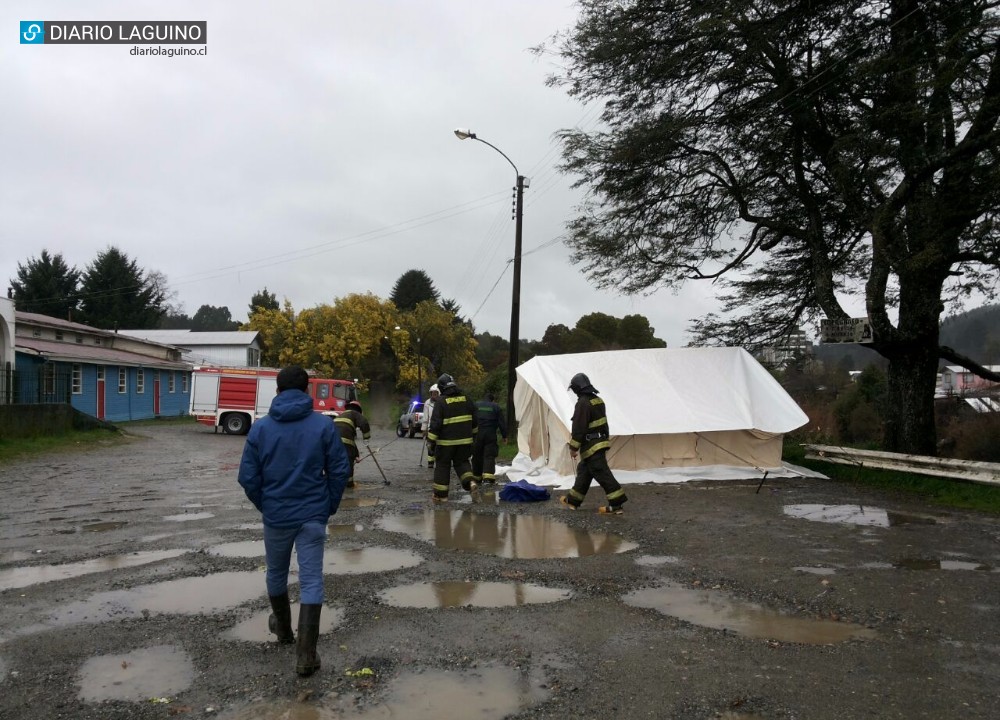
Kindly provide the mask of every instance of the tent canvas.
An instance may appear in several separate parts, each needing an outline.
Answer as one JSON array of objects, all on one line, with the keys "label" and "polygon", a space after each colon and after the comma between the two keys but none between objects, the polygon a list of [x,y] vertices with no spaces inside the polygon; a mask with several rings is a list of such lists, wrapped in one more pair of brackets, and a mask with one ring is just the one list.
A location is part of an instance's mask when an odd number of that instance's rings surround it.
[{"label": "tent canvas", "polygon": [[573,475],[575,465],[569,453],[570,427],[576,396],[567,389],[571,377],[578,372],[586,373],[607,404],[611,443],[607,458],[612,469],[627,471],[667,468],[685,469],[679,474],[689,480],[694,468],[700,468],[711,478],[710,468],[742,468],[760,476],[760,470],[780,470],[783,434],[808,423],[808,418],[776,380],[742,348],[686,348],[611,351],[536,357],[518,367],[514,398],[517,415],[519,456],[513,467],[534,468],[530,475]]}]

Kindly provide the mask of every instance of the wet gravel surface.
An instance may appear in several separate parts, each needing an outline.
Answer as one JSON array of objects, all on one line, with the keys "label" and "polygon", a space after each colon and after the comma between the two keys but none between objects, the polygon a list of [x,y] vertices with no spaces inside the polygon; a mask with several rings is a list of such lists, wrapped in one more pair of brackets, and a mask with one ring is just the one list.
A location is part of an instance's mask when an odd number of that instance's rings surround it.
[{"label": "wet gravel surface", "polygon": [[[339,558],[326,577],[326,611],[340,621],[319,640],[324,669],[305,680],[295,676],[293,648],[232,637],[232,627],[267,609],[261,558],[218,555],[214,547],[261,539],[258,516],[234,480],[244,440],[188,423],[138,427],[126,443],[8,463],[0,471],[0,718],[329,718],[338,717],[535,718],[996,718],[1000,712],[1000,518],[944,510],[823,480],[768,480],[762,490],[745,481],[628,487],[627,515],[607,518],[593,512],[604,496],[595,486],[581,511],[569,512],[556,503],[499,504],[493,491],[471,498],[453,483],[451,503],[432,508],[429,471],[419,466],[420,440],[396,439],[391,429],[376,429],[372,444],[391,483],[387,487],[370,459],[358,466],[358,487],[332,521],[327,554]],[[813,521],[786,514],[786,505],[844,505],[891,512],[888,526]],[[440,601],[448,607],[395,607],[381,593],[413,583],[468,583],[469,592]],[[519,598],[519,583],[569,592],[566,600],[494,607],[474,583],[504,583]],[[689,606],[639,607],[628,598],[688,590]],[[830,644],[815,642],[811,633],[831,623],[858,630],[858,636]],[[769,619],[751,614],[751,633],[738,629],[741,603],[781,614]],[[788,622],[798,623],[805,642],[793,642],[781,633]],[[390,530],[401,525],[425,528],[423,536]],[[540,548],[571,557],[528,558]]]}]

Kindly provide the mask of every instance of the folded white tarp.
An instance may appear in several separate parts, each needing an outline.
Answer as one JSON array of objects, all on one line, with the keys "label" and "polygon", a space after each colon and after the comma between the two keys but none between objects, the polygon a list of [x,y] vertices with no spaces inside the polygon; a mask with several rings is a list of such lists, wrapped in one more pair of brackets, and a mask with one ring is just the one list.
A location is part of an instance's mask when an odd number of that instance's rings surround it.
[{"label": "folded white tarp", "polygon": [[808,418],[771,375],[744,350],[737,348],[687,348],[614,351],[536,357],[517,368],[514,402],[517,413],[519,453],[562,476],[571,474],[574,466],[568,451],[571,419],[576,398],[567,386],[575,373],[586,373],[605,401],[612,438],[608,459],[612,469],[635,470],[662,467],[736,466],[767,469],[780,467],[782,435],[806,423]]}]

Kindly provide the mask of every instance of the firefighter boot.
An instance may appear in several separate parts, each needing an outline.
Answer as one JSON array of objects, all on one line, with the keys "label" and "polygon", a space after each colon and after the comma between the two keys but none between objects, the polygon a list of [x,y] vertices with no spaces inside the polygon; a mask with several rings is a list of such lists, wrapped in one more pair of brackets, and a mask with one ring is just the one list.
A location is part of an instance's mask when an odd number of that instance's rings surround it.
[{"label": "firefighter boot", "polygon": [[319,632],[319,626],[322,604],[301,604],[299,616],[296,673],[303,677],[311,675],[321,668],[321,662],[316,650]]},{"label": "firefighter boot", "polygon": [[290,644],[294,642],[294,638],[291,621],[291,613],[288,592],[275,596],[269,596],[272,612],[268,619],[268,626],[270,631],[276,635],[279,643],[284,644]]}]

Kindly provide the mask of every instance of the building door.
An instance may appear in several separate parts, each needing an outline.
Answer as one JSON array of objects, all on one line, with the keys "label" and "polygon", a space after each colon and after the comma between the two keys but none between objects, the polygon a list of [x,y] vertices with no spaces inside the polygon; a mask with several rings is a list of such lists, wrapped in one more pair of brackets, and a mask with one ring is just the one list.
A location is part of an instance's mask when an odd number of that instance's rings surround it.
[{"label": "building door", "polygon": [[157,372],[153,386],[153,392],[154,416],[160,416],[160,389],[161,385],[160,381],[159,372]]},{"label": "building door", "polygon": [[105,419],[105,366],[102,365],[97,367],[96,400],[97,404],[96,411],[96,417],[99,419]]}]

